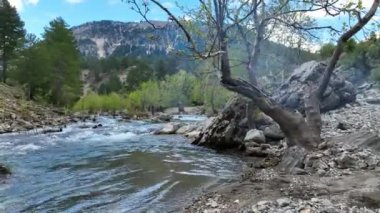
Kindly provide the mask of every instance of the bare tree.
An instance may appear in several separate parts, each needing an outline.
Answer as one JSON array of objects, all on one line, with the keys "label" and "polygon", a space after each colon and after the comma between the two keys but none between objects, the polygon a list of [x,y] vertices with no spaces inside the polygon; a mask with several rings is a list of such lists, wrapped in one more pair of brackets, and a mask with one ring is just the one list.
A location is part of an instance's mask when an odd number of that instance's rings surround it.
[{"label": "bare tree", "polygon": [[[209,27],[214,33],[214,37],[210,39],[214,45],[205,53],[200,52],[190,32],[183,23],[180,18],[175,15],[161,3],[157,0],[144,1],[140,3],[136,0],[128,0],[143,12],[142,8],[148,8],[150,2],[164,11],[170,18],[183,32],[190,45],[190,50],[200,58],[218,57],[219,61],[219,70],[221,83],[225,88],[242,95],[253,101],[260,110],[277,122],[284,133],[290,144],[297,145],[306,149],[310,150],[317,146],[321,140],[320,134],[321,130],[320,100],[326,89],[335,67],[343,50],[343,45],[366,25],[375,14],[380,4],[380,0],[373,0],[373,4],[363,18],[358,11],[349,8],[344,10],[336,6],[337,0],[331,1],[327,0],[317,1],[301,1],[297,3],[311,3],[309,7],[292,10],[293,13],[303,13],[315,10],[315,8],[322,9],[332,16],[334,16],[340,12],[347,11],[357,14],[357,23],[339,37],[336,49],[333,56],[330,60],[322,78],[317,87],[310,85],[309,90],[305,96],[305,112],[306,118],[300,113],[284,108],[273,100],[262,90],[255,83],[256,74],[250,74],[250,82],[240,79],[232,78],[228,42],[229,42],[228,33],[234,24],[242,22],[252,16],[255,21],[259,15],[258,4],[261,3],[265,7],[265,1],[261,0],[245,1],[243,2],[254,2],[252,10],[248,11],[245,16],[232,22],[230,18],[230,6],[237,1],[221,0],[210,0],[206,2],[203,0],[199,0],[200,5],[200,10],[204,12]],[[256,55],[260,55],[260,49],[257,47],[261,39],[257,34],[249,64],[254,68],[257,63]],[[278,7],[280,12],[278,14],[286,15],[288,12],[281,12],[283,6],[281,3]],[[269,20],[280,21],[275,14]],[[256,31],[260,33],[260,23],[255,23],[257,27]],[[147,13],[140,13],[143,17],[147,19]],[[266,20],[263,12],[261,12],[262,20]],[[290,2],[290,0],[286,0],[278,2]]]}]

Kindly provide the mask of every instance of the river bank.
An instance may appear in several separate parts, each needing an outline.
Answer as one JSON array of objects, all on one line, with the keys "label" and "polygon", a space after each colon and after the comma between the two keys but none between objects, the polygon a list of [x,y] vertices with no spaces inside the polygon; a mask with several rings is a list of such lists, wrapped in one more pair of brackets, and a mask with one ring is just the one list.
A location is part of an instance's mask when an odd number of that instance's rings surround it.
[{"label": "river bank", "polygon": [[[331,212],[376,213],[380,212],[380,108],[378,100],[380,100],[380,93],[378,89],[372,89],[359,94],[355,103],[347,105],[343,108],[331,111],[323,115],[323,125],[322,134],[324,141],[319,147],[319,149],[307,154],[305,158],[299,162],[297,169],[289,173],[286,169],[287,150],[286,143],[281,146],[274,145],[269,148],[279,156],[270,155],[266,157],[246,157],[247,166],[239,181],[211,189],[207,192],[193,200],[183,211],[188,212],[264,212],[268,213],[289,212],[299,212],[303,213],[318,212]],[[279,162],[283,156],[286,161]]]}]

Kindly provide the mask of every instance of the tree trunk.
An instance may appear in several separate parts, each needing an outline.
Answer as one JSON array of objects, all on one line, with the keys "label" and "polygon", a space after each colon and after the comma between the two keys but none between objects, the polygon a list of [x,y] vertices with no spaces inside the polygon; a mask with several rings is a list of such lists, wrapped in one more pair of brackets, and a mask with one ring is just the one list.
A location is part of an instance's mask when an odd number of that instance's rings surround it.
[{"label": "tree trunk", "polygon": [[257,27],[255,40],[254,47],[251,53],[248,53],[252,55],[250,56],[247,68],[249,76],[250,83],[256,86],[258,85],[257,74],[258,63],[259,61],[259,57],[261,53],[261,46],[262,42],[264,39],[264,32],[265,28],[263,24],[259,24]]},{"label": "tree trunk", "polygon": [[288,141],[291,145],[297,145],[303,147],[308,150],[315,148],[320,142],[320,137],[306,122],[302,114],[295,112],[290,111],[284,108],[272,100],[259,89],[251,84],[243,80],[231,79],[222,80],[223,86],[230,90],[238,93],[252,100],[260,110],[273,119],[277,123],[278,123],[281,129],[287,137]]}]

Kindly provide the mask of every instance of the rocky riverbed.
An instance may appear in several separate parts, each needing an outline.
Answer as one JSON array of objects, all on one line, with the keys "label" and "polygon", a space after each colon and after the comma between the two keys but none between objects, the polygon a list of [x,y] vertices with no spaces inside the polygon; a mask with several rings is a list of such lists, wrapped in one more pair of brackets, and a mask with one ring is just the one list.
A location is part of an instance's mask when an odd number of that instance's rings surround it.
[{"label": "rocky riverbed", "polygon": [[246,137],[248,146],[252,144],[252,148],[247,147],[246,156],[247,166],[239,182],[217,187],[195,199],[185,208],[184,212],[264,212],[268,213],[287,212],[299,212],[303,213],[316,212],[369,212],[380,212],[380,106],[376,100],[380,100],[380,89],[369,89],[358,94],[356,102],[339,109],[331,111],[323,115],[323,126],[322,135],[324,140],[317,150],[307,154],[305,158],[299,161],[295,169],[290,172],[285,170],[287,163],[281,162],[281,158],[286,155],[285,150],[289,150],[284,140],[277,143],[265,142],[266,136],[265,131],[255,130],[249,131]]},{"label": "rocky riverbed", "polygon": [[61,126],[71,121],[65,114],[62,110],[38,104],[32,101],[28,101],[23,97],[23,93],[20,88],[12,87],[4,84],[0,84],[0,134],[6,133],[26,131],[28,130],[40,128],[54,127]]}]

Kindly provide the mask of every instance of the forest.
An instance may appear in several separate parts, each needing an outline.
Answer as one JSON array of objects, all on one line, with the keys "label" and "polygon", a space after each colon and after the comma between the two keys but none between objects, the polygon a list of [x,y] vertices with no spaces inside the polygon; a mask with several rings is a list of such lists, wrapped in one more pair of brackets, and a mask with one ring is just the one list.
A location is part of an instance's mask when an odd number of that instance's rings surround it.
[{"label": "forest", "polygon": [[[1,16],[4,26],[1,39],[5,40],[8,33],[13,39],[6,46],[2,46],[2,81],[18,85],[23,88],[28,99],[37,101],[42,103],[55,105],[78,111],[84,111],[88,110],[92,112],[123,110],[134,112],[142,112],[152,108],[160,109],[182,105],[204,105],[208,113],[217,113],[232,95],[218,83],[217,75],[211,71],[215,68],[212,60],[193,60],[185,62],[179,60],[179,56],[173,55],[166,58],[154,55],[137,58],[133,56],[114,56],[103,58],[81,56],[77,48],[77,44],[67,23],[61,18],[53,19],[46,28],[42,38],[27,33],[23,28],[23,22],[14,8],[9,6],[2,9],[7,11]],[[262,86],[272,90],[283,82],[286,77],[290,75],[294,64],[300,64],[312,59],[325,60],[332,56],[336,46],[332,43],[323,44],[318,52],[312,53],[300,48],[293,48],[280,45],[269,41],[265,41],[264,52],[260,58],[274,57],[285,62],[272,62],[268,67],[268,62],[258,61]],[[380,77],[379,64],[379,55],[380,49],[377,35],[373,32],[367,39],[359,41],[352,39],[345,45],[345,56],[339,63],[343,66],[347,76],[357,76],[355,78],[370,78],[379,81]],[[231,58],[246,58],[248,54],[237,51],[243,46],[243,41],[232,41]],[[234,74],[243,78],[247,77],[243,64],[232,61]],[[290,69],[283,69],[284,64],[292,65]],[[279,55],[273,54],[277,48],[281,50]],[[83,79],[83,72],[87,72],[86,79]]]}]

